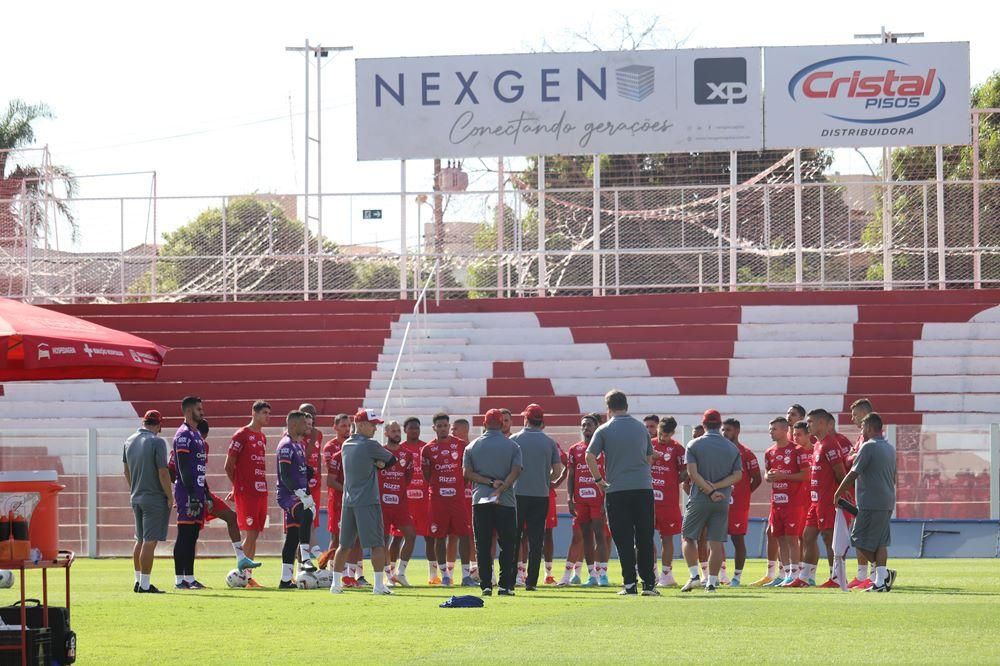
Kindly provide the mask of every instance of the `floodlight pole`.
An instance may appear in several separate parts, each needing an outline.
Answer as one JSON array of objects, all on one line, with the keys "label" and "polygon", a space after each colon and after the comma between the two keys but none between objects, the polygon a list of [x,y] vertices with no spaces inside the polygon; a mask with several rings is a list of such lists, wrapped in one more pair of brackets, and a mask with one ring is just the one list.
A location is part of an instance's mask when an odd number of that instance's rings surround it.
[{"label": "floodlight pole", "polygon": [[[882,222],[883,236],[882,240],[883,248],[883,288],[890,291],[893,287],[892,242],[893,242],[892,215],[892,180],[891,147],[885,146],[883,150],[883,166],[882,170],[883,184],[883,218]],[[887,31],[883,24],[879,33],[854,33],[854,39],[878,39],[883,44],[896,44],[900,38],[907,39],[926,36],[923,32],[898,33]]]},{"label": "floodlight pole", "polygon": [[[310,45],[308,38],[302,46],[290,46],[285,48],[286,52],[302,52],[305,58],[305,135],[304,178],[305,182],[303,219],[304,227],[303,236],[304,240],[303,259],[303,300],[309,300],[309,224],[312,219],[317,220],[317,253],[321,255],[323,247],[322,218],[323,199],[321,123],[322,115],[321,90],[321,58],[327,58],[331,52],[353,51],[353,46],[338,46]],[[315,142],[317,147],[317,214],[314,218],[309,215],[310,186],[309,181],[309,158],[311,142]],[[316,58],[316,137],[310,136],[309,108],[310,78],[310,53]],[[320,258],[317,269],[318,287],[318,299],[322,301],[323,262]]]}]

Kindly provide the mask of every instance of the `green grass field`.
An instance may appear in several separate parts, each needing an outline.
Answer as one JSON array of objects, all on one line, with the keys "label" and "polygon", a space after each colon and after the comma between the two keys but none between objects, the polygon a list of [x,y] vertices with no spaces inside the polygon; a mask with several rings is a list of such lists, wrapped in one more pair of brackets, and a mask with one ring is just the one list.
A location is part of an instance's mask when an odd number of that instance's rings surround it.
[{"label": "green grass field", "polygon": [[[464,588],[441,589],[423,586],[400,590],[392,597],[374,597],[369,592],[349,591],[336,597],[325,591],[229,590],[223,577],[233,564],[230,559],[199,560],[198,578],[215,589],[196,592],[173,593],[171,562],[158,560],[152,582],[171,589],[167,595],[135,595],[130,560],[79,560],[73,567],[72,626],[79,636],[78,664],[208,664],[467,662],[479,663],[662,662],[675,657],[693,663],[726,663],[736,660],[818,663],[845,662],[1000,663],[1000,560],[900,560],[891,564],[900,571],[895,590],[890,595],[823,590],[721,589],[713,595],[665,589],[663,598],[617,597],[617,588],[547,588],[509,598],[489,598],[484,609],[439,609],[437,604]],[[281,566],[275,559],[266,559],[258,579],[264,584],[275,585]],[[51,576],[50,601],[62,603],[61,575]],[[410,581],[425,580],[426,564],[413,560]],[[757,578],[765,564],[756,560],[747,566],[747,581]],[[0,592],[0,604],[12,603],[18,586]],[[35,592],[40,573],[28,573]]]}]

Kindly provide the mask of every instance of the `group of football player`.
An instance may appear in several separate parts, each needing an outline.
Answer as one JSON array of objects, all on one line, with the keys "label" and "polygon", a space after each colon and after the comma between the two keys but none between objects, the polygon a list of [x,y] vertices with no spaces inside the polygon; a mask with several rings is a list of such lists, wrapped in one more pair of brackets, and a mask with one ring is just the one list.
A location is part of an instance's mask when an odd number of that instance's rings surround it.
[{"label": "group of football player", "polygon": [[[723,420],[721,433],[740,449],[744,473],[733,489],[727,531],[735,549],[732,576],[723,562],[719,583],[741,586],[752,495],[765,481],[771,486],[767,529],[767,573],[754,586],[806,587],[815,585],[821,538],[826,546],[832,577],[819,587],[843,587],[834,574],[833,538],[837,510],[832,500],[862,441],[852,442],[836,431],[834,416],[822,409],[809,411],[796,404],[768,424],[773,445],[765,452],[763,470],[753,452],[739,442],[741,422],[732,418]],[[431,418],[433,437],[423,441],[423,423],[415,417],[384,423],[384,445],[397,463],[376,472],[387,551],[385,568],[377,578],[389,585],[409,587],[408,566],[419,536],[424,540],[429,585],[479,587],[477,560],[472,532],[472,488],[463,475],[463,451],[470,441],[470,421],[440,413]],[[253,575],[258,539],[267,522],[269,506],[266,472],[267,438],[263,430],[269,424],[271,407],[265,400],[252,404],[250,422],[230,436],[225,469],[233,489],[224,500],[210,491],[207,481],[208,427],[199,397],[183,400],[184,421],[174,434],[170,457],[179,532],[174,551],[176,590],[204,588],[194,575],[194,556],[198,534],[206,522],[216,518],[226,523],[238,565],[226,579],[232,587],[262,587]],[[340,519],[343,506],[344,476],[341,451],[363,409],[355,415],[337,414],[333,421],[334,436],[327,441],[316,426],[317,410],[307,402],[286,417],[286,429],[276,450],[278,477],[276,492],[285,534],[279,588],[326,586],[324,575],[340,543]],[[604,419],[600,414],[585,414],[580,420],[580,441],[560,453],[564,469],[551,481],[544,543],[545,585],[607,587],[611,540],[603,494],[586,461],[587,445]],[[682,532],[681,490],[689,491],[684,448],[674,437],[679,427],[675,419],[650,414],[643,419],[653,443],[652,472],[656,532],[660,533],[660,586],[677,586],[673,575],[674,537]],[[553,529],[557,526],[556,489],[565,482],[573,534],[561,580],[553,576]],[[349,551],[342,587],[366,587],[361,545],[343,544]],[[314,542],[324,488],[330,544],[325,551]],[[846,587],[863,589],[872,586],[868,563],[859,554],[857,575]],[[870,401],[858,400],[850,411],[856,425],[873,409]],[[527,544],[520,543],[517,584],[525,584]],[[708,548],[704,538],[699,543],[700,567],[707,582]],[[510,436],[514,421],[511,411],[503,408],[502,434]],[[454,570],[458,558],[462,561],[460,577]],[[585,583],[580,577],[585,563],[588,575]]]}]

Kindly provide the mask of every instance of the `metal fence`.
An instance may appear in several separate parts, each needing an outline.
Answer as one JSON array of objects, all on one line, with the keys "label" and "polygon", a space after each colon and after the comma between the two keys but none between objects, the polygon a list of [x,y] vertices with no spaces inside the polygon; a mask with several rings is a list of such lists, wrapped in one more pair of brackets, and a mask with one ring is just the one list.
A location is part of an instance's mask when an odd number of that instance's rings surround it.
[{"label": "metal fence", "polygon": [[[990,151],[980,154],[980,137],[996,135],[1000,112],[976,110],[972,146],[886,150],[867,175],[838,175],[830,150],[690,155],[602,156],[593,158],[539,157],[517,171],[482,164],[491,188],[457,192],[408,189],[404,163],[396,191],[310,195],[310,206],[322,199],[323,219],[300,223],[307,199],[301,195],[242,195],[203,197],[59,198],[58,187],[12,190],[9,183],[0,202],[0,295],[40,302],[305,299],[413,297],[434,262],[442,267],[434,286],[435,296],[449,298],[765,289],[974,288],[1000,285],[1000,172]],[[72,226],[78,242],[66,238]]]},{"label": "metal fence", "polygon": [[[123,476],[121,458],[123,441],[131,432],[117,429],[94,429],[78,431],[0,431],[0,470],[55,469],[66,488],[59,494],[59,546],[92,556],[117,556],[131,554],[134,531],[127,489]],[[896,511],[897,518],[957,520],[1000,518],[1000,489],[995,472],[1000,455],[1000,425],[985,427],[890,426],[886,435],[896,445],[899,474]],[[223,471],[226,452],[219,439],[214,442],[208,463],[208,484],[217,495],[225,497],[231,486]],[[198,551],[203,554],[228,555],[232,553],[225,526],[214,520],[203,532]],[[280,508],[273,504],[257,551],[263,555],[279,554],[282,542]],[[744,427],[740,439],[761,458],[771,443],[765,428]],[[767,483],[752,496],[751,517],[762,518],[769,512]],[[555,427],[546,429],[565,449],[580,439],[576,428]],[[267,459],[268,479],[273,503],[275,479],[274,460]],[[565,484],[557,490],[559,510],[566,515]],[[169,554],[174,532],[161,547],[161,554]],[[269,429],[266,434],[274,441],[281,437],[281,429]],[[679,434],[684,440],[690,436],[691,426],[685,426]],[[326,544],[324,521],[317,541]],[[855,433],[845,429],[845,434],[852,438]]]}]

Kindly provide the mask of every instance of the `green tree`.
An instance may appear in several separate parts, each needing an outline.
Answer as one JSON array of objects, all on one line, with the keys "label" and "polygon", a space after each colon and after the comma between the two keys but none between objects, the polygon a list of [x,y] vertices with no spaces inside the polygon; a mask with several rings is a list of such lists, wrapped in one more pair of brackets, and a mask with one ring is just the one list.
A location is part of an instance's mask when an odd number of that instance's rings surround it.
[{"label": "green tree", "polygon": [[[900,182],[892,188],[893,280],[923,278],[922,259],[917,259],[924,244],[924,217],[929,217],[927,247],[936,248],[938,242],[936,228],[937,191],[934,185],[910,185],[906,183],[936,179],[935,147],[915,146],[893,150],[891,156],[893,181]],[[973,150],[971,144],[943,147],[944,203],[948,246],[973,246],[972,208],[974,187],[968,182],[973,176]],[[1000,113],[980,115],[979,138],[979,176],[981,181],[1000,180]],[[980,244],[997,245],[999,229],[990,223],[1000,215],[1000,201],[995,186],[981,186],[980,217],[982,222]],[[971,90],[971,108],[1000,108],[1000,72],[994,72],[986,81]],[[885,192],[880,191],[874,217],[863,233],[863,242],[873,248],[882,245]],[[952,253],[947,257],[946,274],[952,279],[972,279],[972,253]],[[984,280],[1000,280],[1000,259],[992,254],[983,254],[982,275]],[[881,280],[884,273],[881,256],[874,257],[867,270],[868,279]],[[931,279],[937,278],[932,269]]]},{"label": "green tree", "polygon": [[[319,288],[315,236],[306,232],[302,223],[288,218],[280,206],[268,198],[249,196],[230,200],[225,207],[212,207],[202,212],[193,220],[175,231],[164,234],[165,243],[160,251],[157,268],[157,293],[181,294],[196,300],[200,298],[215,300],[222,291],[240,298],[270,291],[269,299],[301,299],[304,279],[303,252],[306,236],[310,245],[309,289],[314,292]],[[335,244],[325,241],[323,249],[323,291],[348,289],[356,282],[352,263],[342,260]],[[130,293],[145,294],[151,291],[151,274],[147,274],[130,287]]]},{"label": "green tree", "polygon": [[44,212],[44,203],[54,204],[56,213],[69,223],[73,240],[77,239],[78,227],[68,200],[77,193],[77,183],[68,167],[56,165],[44,166],[20,161],[25,149],[36,141],[34,125],[38,120],[53,118],[53,112],[44,104],[31,104],[19,99],[11,99],[6,110],[0,117],[0,245],[11,246],[24,245],[29,234],[33,242],[43,237],[53,221]]}]

